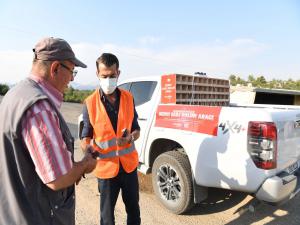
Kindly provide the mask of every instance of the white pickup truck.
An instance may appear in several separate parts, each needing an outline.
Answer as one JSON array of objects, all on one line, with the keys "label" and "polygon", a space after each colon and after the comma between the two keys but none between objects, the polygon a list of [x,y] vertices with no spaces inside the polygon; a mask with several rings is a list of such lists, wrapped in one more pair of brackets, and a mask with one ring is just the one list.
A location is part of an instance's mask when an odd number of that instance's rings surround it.
[{"label": "white pickup truck", "polygon": [[[299,192],[300,170],[300,108],[275,105],[263,105],[241,106],[237,105],[219,106],[186,105],[174,104],[161,104],[161,76],[130,79],[119,83],[119,87],[130,91],[134,97],[141,133],[140,138],[134,143],[139,154],[139,171],[145,174],[152,173],[152,180],[154,192],[165,207],[174,213],[180,214],[190,209],[194,204],[203,201],[207,196],[208,187],[213,187],[241,191],[251,194],[259,200],[275,204],[284,202],[295,196]],[[82,128],[82,117],[79,116],[79,136]]]}]

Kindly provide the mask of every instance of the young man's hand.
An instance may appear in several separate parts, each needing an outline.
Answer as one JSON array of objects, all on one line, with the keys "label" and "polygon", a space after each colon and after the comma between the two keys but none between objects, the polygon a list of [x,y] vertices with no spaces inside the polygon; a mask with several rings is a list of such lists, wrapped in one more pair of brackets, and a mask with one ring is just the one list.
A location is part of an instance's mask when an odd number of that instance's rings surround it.
[{"label": "young man's hand", "polygon": [[118,146],[122,146],[124,145],[132,142],[132,136],[133,135],[129,134],[125,137],[117,138],[116,142]]}]

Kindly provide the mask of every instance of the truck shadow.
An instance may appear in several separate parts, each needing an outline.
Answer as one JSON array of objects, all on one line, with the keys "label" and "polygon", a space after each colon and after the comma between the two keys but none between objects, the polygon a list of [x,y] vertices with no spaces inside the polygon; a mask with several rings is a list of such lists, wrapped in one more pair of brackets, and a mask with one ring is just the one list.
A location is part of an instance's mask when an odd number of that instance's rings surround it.
[{"label": "truck shadow", "polygon": [[[299,225],[300,221],[299,208],[300,204],[299,200],[300,200],[299,196],[298,196],[291,200],[287,203],[281,206],[273,206],[265,203],[261,203],[257,205],[254,212],[247,211],[243,212],[235,219],[225,224],[227,225],[240,225],[257,224],[280,225]],[[244,206],[246,208],[248,204]]]},{"label": "truck shadow", "polygon": [[[257,224],[280,225],[299,225],[300,223],[299,206],[300,208],[300,196],[296,196],[296,197],[285,204],[280,206],[275,206],[260,202],[253,198],[249,201],[247,201],[238,208],[236,206],[240,204],[247,198],[247,194],[245,193],[234,191],[220,189],[214,188],[209,189],[208,198],[203,202],[197,205],[184,215],[196,216],[194,215],[205,215],[218,213],[222,213],[223,211],[230,210],[232,211],[231,221],[223,223],[226,225],[244,225]],[[254,205],[253,211],[249,210],[249,205]],[[232,208],[236,208],[233,211]]]},{"label": "truck shadow", "polygon": [[222,189],[214,188],[209,188],[208,193],[208,198],[204,201],[198,204],[188,212],[187,211],[186,215],[205,215],[224,211],[229,209],[235,206],[244,200],[247,196],[247,194],[245,193],[234,191]]}]

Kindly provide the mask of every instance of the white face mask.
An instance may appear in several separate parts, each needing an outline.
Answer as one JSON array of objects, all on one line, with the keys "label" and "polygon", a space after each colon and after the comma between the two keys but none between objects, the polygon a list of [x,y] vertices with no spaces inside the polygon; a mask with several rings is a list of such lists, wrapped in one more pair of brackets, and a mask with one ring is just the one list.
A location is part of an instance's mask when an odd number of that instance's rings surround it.
[{"label": "white face mask", "polygon": [[116,88],[117,86],[117,78],[99,78],[100,82],[100,86],[104,93],[107,94],[112,94]]}]

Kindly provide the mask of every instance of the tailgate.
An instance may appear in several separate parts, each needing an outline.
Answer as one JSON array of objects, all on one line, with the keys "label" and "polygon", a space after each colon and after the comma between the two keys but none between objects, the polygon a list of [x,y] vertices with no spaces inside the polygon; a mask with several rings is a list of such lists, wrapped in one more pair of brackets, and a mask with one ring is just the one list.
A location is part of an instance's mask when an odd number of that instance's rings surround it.
[{"label": "tailgate", "polygon": [[300,110],[280,110],[276,111],[273,111],[272,114],[273,119],[276,124],[277,130],[277,141],[278,139],[277,145],[278,149],[277,154],[277,167],[279,171],[285,169],[290,173],[297,169],[300,165],[299,161],[300,159]]}]

